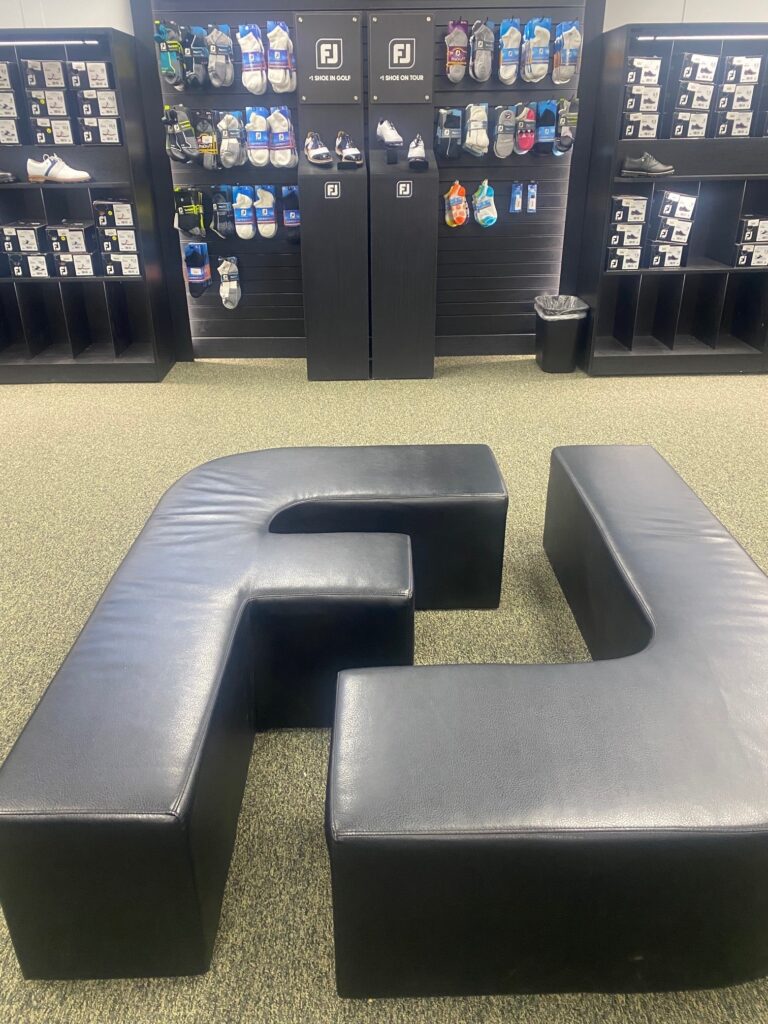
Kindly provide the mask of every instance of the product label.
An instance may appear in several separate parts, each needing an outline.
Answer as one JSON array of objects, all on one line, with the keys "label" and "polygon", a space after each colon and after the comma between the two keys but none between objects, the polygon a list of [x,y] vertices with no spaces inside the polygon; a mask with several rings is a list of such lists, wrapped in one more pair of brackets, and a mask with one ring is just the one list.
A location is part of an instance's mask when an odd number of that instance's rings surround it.
[{"label": "product label", "polygon": [[72,126],[69,120],[52,120],[50,123],[52,131],[54,144],[59,145],[74,145],[74,140]]},{"label": "product label", "polygon": [[[122,268],[122,274],[125,276],[138,276],[140,272],[138,256],[133,255],[124,255],[120,257]],[[210,278],[210,268],[207,264],[208,275]]]},{"label": "product label", "polygon": [[0,61],[0,89],[11,89],[11,83],[9,63],[6,61]]},{"label": "product label", "polygon": [[61,61],[42,61],[42,68],[45,86],[52,88],[64,88],[66,84],[64,73],[63,65]]},{"label": "product label", "polygon": [[83,230],[68,228],[66,232],[67,243],[69,252],[74,253],[82,253],[86,252],[85,234]]},{"label": "product label", "polygon": [[15,145],[19,145],[19,136],[16,121],[12,119],[0,119],[0,144]]},{"label": "product label", "polygon": [[256,71],[264,70],[265,64],[264,55],[262,51],[243,51],[242,56],[242,64],[243,72]]},{"label": "product label", "polygon": [[268,53],[268,63],[271,68],[289,68],[289,55],[287,50],[277,50],[269,48]]},{"label": "product label", "polygon": [[38,256],[27,256],[27,263],[29,271],[29,276],[34,277],[50,277],[48,269],[47,261],[45,256],[40,255]]},{"label": "product label", "polygon": [[118,226],[133,226],[134,223],[132,207],[129,203],[119,203],[115,202],[112,207],[114,212],[114,223]]},{"label": "product label", "polygon": [[20,228],[17,231],[17,238],[20,251],[39,252],[39,247],[35,230]]},{"label": "product label", "polygon": [[0,92],[0,117],[17,118],[17,111],[14,92]]},{"label": "product label", "polygon": [[93,89],[104,88],[109,86],[109,77],[107,64],[103,62],[99,62],[87,61],[86,66],[89,87]]},{"label": "product label", "polygon": [[118,249],[121,251],[135,252],[137,248],[136,241],[136,235],[134,231],[130,230],[120,230],[116,232]]},{"label": "product label", "polygon": [[289,131],[290,132],[273,132],[271,136],[270,149],[279,149],[292,148],[294,144],[293,133]]},{"label": "product label", "polygon": [[291,226],[295,227],[300,225],[300,211],[292,209],[283,209],[283,221],[285,226]]},{"label": "product label", "polygon": [[76,276],[94,276],[93,260],[91,254],[73,255],[73,262]]},{"label": "product label", "polygon": [[274,211],[273,207],[256,207],[256,220],[266,223],[274,223]]}]

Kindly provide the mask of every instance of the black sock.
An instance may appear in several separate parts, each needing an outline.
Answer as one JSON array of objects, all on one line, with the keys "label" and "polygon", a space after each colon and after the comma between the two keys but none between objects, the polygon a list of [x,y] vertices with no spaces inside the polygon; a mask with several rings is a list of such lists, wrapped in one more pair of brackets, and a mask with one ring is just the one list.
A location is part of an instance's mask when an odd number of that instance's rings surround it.
[{"label": "black sock", "polygon": [[214,188],[212,194],[212,216],[210,222],[210,229],[221,238],[232,237],[235,233],[234,216],[232,208],[231,191],[226,185],[218,188]]},{"label": "black sock", "polygon": [[298,244],[300,239],[300,219],[298,186],[287,186],[282,188],[282,220],[287,240],[294,244]]},{"label": "black sock", "polygon": [[190,297],[200,298],[211,284],[211,278],[207,247],[206,243],[191,243],[185,246],[185,271]]},{"label": "black sock", "polygon": [[212,111],[195,111],[192,118],[195,132],[199,156],[202,160],[203,167],[208,170],[219,170],[217,133],[214,127]]},{"label": "black sock", "polygon": [[167,155],[172,160],[184,163],[190,162],[187,156],[179,147],[177,137],[177,117],[175,108],[169,107],[165,109],[162,121],[166,130],[165,146]]},{"label": "black sock", "polygon": [[461,152],[462,126],[463,119],[462,112],[459,108],[442,108],[439,110],[435,144],[435,153],[444,159],[457,159]]},{"label": "black sock", "polygon": [[557,100],[547,100],[538,102],[536,130],[536,137],[535,152],[539,154],[551,154],[556,135],[557,115]]},{"label": "black sock", "polygon": [[178,105],[173,108],[176,114],[175,125],[175,146],[190,160],[199,159],[199,153],[196,135],[187,109],[183,106]]},{"label": "black sock", "polygon": [[206,233],[203,214],[203,200],[201,190],[182,187],[174,187],[175,214],[174,219],[174,227],[185,234],[197,237],[205,237]]}]

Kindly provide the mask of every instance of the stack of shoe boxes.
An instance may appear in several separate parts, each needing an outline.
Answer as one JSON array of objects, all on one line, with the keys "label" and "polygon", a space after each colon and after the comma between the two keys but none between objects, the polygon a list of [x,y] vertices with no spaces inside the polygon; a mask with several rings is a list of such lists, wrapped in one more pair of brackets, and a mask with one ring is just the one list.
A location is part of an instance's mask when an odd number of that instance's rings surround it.
[{"label": "stack of shoe boxes", "polygon": [[768,267],[768,218],[762,217],[744,216],[739,220],[738,240],[735,246],[733,265],[739,267]]},{"label": "stack of shoe boxes", "polygon": [[[713,132],[716,137],[731,137],[748,136],[754,132],[754,110],[762,69],[763,58],[759,56],[729,56],[724,59],[722,82],[717,88],[716,101],[716,121]],[[767,134],[768,118],[762,134]]]},{"label": "stack of shoe boxes", "polygon": [[646,196],[632,195],[613,195],[612,200],[611,225],[609,232],[607,260],[606,269],[610,271],[627,271],[638,270],[641,264],[643,239],[648,213],[649,200]]},{"label": "stack of shoe boxes", "polygon": [[13,61],[0,61],[0,144],[29,144],[53,147],[86,144],[115,145],[123,141],[116,93],[114,89],[111,64],[104,61],[73,61],[22,59],[20,70]]},{"label": "stack of shoe boxes", "polygon": [[673,268],[686,266],[688,248],[697,202],[697,196],[666,190],[659,190],[654,192],[651,208],[651,230],[645,257],[645,265],[650,268]]},{"label": "stack of shoe boxes", "polygon": [[622,121],[622,139],[654,139],[659,137],[661,101],[661,59],[654,57],[629,57],[625,69],[625,87],[624,110]]},{"label": "stack of shoe boxes", "polygon": [[118,277],[141,276],[134,215],[131,204],[113,200],[95,200],[93,204],[94,221],[69,221],[47,225],[42,222],[20,222],[0,226],[0,240],[7,257],[10,276],[20,278],[59,277],[93,278],[102,275]]}]

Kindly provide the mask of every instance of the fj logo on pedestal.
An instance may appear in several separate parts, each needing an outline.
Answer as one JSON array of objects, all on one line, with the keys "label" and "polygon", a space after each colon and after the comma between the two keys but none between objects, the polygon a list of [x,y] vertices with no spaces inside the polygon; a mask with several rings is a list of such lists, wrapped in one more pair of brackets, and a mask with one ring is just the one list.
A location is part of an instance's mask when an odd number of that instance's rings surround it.
[{"label": "fj logo on pedestal", "polygon": [[396,198],[412,198],[412,181],[408,180],[404,180],[396,182]]},{"label": "fj logo on pedestal", "polygon": [[343,64],[343,46],[342,39],[323,38],[316,41],[316,68],[319,70],[327,70],[340,69]]},{"label": "fj logo on pedestal", "polygon": [[336,199],[340,198],[340,181],[327,181],[325,184],[325,199]]},{"label": "fj logo on pedestal", "polygon": [[415,62],[415,38],[407,39],[392,39],[389,44],[389,70],[400,70],[412,68]]}]

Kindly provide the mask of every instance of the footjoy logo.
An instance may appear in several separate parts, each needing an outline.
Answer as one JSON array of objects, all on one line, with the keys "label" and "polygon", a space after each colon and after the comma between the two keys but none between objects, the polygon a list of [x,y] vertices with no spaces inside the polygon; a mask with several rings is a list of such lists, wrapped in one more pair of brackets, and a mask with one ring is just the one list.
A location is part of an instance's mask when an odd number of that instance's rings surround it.
[{"label": "footjoy logo", "polygon": [[342,39],[323,38],[316,41],[316,66],[318,70],[341,69],[343,62],[343,52]]},{"label": "footjoy logo", "polygon": [[399,70],[413,68],[415,61],[415,38],[408,39],[392,39],[389,44],[389,66],[390,70]]},{"label": "footjoy logo", "polygon": [[336,199],[340,198],[340,181],[327,181],[325,184],[325,199]]},{"label": "footjoy logo", "polygon": [[406,180],[401,180],[396,183],[396,198],[412,198],[412,181]]}]

